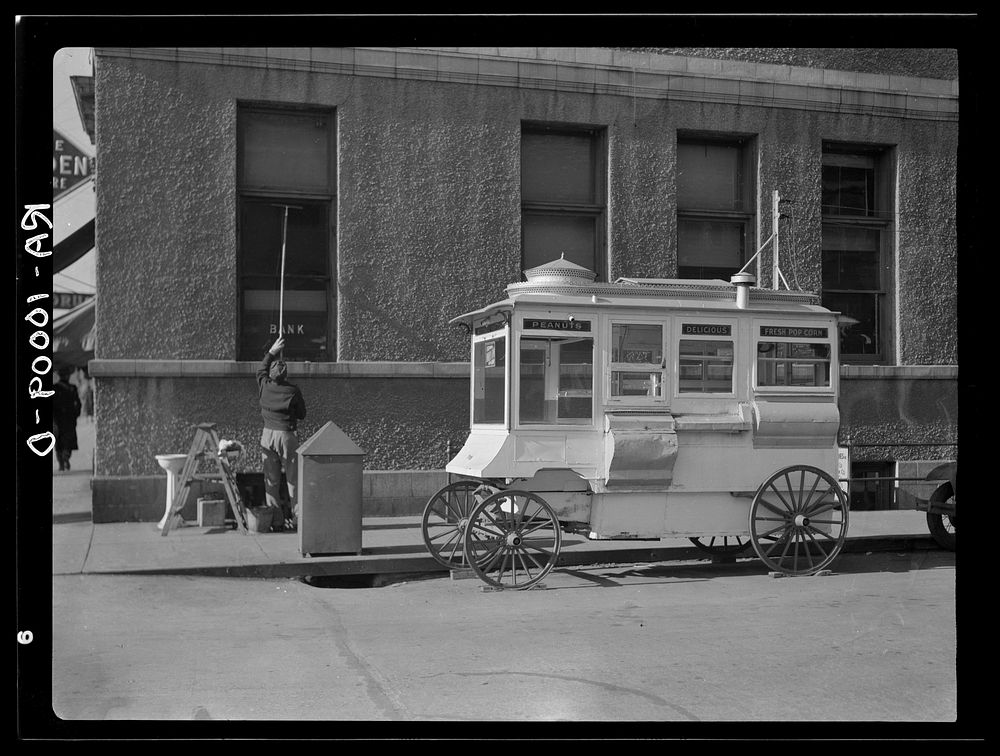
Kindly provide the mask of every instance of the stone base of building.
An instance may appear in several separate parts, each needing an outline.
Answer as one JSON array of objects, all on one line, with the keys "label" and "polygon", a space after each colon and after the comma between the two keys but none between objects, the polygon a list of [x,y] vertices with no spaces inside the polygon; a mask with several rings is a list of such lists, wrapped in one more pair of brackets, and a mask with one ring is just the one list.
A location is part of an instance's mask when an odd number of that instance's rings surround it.
[{"label": "stone base of building", "polygon": [[[364,471],[362,487],[363,517],[405,517],[421,515],[428,499],[438,490],[448,483],[448,474],[442,470],[405,470],[401,471]],[[165,512],[167,483],[166,475],[129,477],[94,477],[92,481],[92,522],[97,523],[126,522],[158,522]],[[200,497],[226,498],[222,486],[216,482],[195,480],[191,483],[190,492],[182,514],[185,520],[196,521],[198,517],[197,502]],[[262,496],[262,490],[254,474],[236,476],[241,487],[250,497]]]}]

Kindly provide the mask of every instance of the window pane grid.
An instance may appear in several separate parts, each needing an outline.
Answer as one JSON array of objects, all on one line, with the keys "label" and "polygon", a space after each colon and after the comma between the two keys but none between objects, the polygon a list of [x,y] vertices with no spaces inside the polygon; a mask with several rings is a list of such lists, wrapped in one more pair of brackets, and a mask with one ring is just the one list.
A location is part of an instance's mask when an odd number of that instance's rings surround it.
[{"label": "window pane grid", "polygon": [[679,377],[678,392],[683,393],[732,393],[734,345],[732,341],[719,339],[713,340],[702,340],[682,339],[679,343],[678,353],[679,357]]},{"label": "window pane grid", "polygon": [[495,339],[478,342],[474,344],[473,407],[473,424],[504,424],[506,377],[506,336]]},{"label": "window pane grid", "polygon": [[333,195],[333,112],[241,107],[238,116],[238,212],[240,311],[239,360],[259,360],[281,330],[286,339],[283,356],[290,360],[329,361],[335,358],[331,290],[332,283],[330,199]]},{"label": "window pane grid", "polygon": [[709,140],[694,138],[680,138],[677,147],[678,276],[682,278],[718,278],[726,280],[741,269],[746,257],[745,241],[752,218],[746,211],[750,209],[749,180],[746,150],[742,141]]},{"label": "window pane grid", "polygon": [[664,377],[663,360],[663,326],[655,324],[629,323],[612,323],[610,396],[615,397],[637,397],[662,398]]},{"label": "window pane grid", "polygon": [[830,385],[830,345],[822,343],[784,342],[759,342],[757,349],[757,385],[767,387],[826,387]]},{"label": "window pane grid", "polygon": [[603,247],[603,225],[605,210],[603,191],[603,161],[600,154],[602,140],[599,134],[589,129],[571,130],[524,126],[521,137],[522,263],[524,270],[551,262],[564,254],[567,259],[594,272],[600,281],[604,278]]},{"label": "window pane grid", "polygon": [[522,338],[520,342],[518,380],[519,403],[518,412],[519,422],[525,424],[556,423],[581,424],[590,422],[593,416],[593,340],[589,338],[569,339]]},{"label": "window pane grid", "polygon": [[889,345],[886,340],[889,324],[885,321],[891,288],[890,269],[887,260],[891,252],[891,223],[893,215],[890,170],[890,152],[886,149],[860,145],[824,144],[821,175],[822,191],[822,305],[842,314],[839,330],[840,356],[868,361],[886,360]]}]

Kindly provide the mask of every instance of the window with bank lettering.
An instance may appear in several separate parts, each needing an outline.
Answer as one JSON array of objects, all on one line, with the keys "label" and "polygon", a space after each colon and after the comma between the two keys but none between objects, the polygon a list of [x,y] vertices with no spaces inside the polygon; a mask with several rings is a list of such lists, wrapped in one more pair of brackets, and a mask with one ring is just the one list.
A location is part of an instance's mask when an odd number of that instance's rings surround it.
[{"label": "window with bank lettering", "polygon": [[678,277],[689,279],[721,279],[728,282],[731,275],[737,273],[746,261],[748,241],[754,238],[752,188],[755,184],[751,142],[750,138],[680,134],[677,145],[677,235]]},{"label": "window with bank lettering", "polygon": [[334,165],[335,145],[334,112],[327,110],[283,109],[255,106],[240,106],[238,113],[238,210],[240,310],[239,360],[259,360],[281,331],[285,337],[285,360],[330,361],[336,360],[335,310],[333,306],[335,241],[334,214],[336,188]]},{"label": "window with bank lettering", "polygon": [[843,315],[839,336],[841,361],[860,363],[884,362],[892,352],[889,344],[891,312],[889,293],[892,289],[892,183],[891,153],[889,149],[858,145],[824,144],[822,161],[822,305]]},{"label": "window with bank lettering", "polygon": [[606,201],[605,197],[606,171],[605,142],[603,130],[593,128],[523,124],[521,139],[522,271],[554,261],[565,253],[565,258],[596,273],[598,281],[606,280]]}]

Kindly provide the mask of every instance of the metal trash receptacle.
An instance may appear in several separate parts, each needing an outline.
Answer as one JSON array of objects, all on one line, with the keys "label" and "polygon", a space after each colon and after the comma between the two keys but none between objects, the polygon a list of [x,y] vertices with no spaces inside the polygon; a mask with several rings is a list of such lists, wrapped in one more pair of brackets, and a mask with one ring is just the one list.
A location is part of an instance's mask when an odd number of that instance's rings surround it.
[{"label": "metal trash receptacle", "polygon": [[300,552],[305,556],[316,556],[353,553],[361,554],[362,543],[363,452],[333,421],[329,421],[298,448],[298,496],[300,509],[297,528]]}]

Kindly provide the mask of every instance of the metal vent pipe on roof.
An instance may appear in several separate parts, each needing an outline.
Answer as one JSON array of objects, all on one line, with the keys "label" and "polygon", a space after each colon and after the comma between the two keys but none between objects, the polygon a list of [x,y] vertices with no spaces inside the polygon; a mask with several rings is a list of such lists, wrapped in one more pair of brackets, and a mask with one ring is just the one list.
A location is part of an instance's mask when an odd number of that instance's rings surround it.
[{"label": "metal vent pipe on roof", "polygon": [[751,287],[756,284],[756,278],[753,274],[741,272],[733,275],[729,281],[736,287],[736,303],[738,309],[747,309],[749,301],[749,292]]}]

